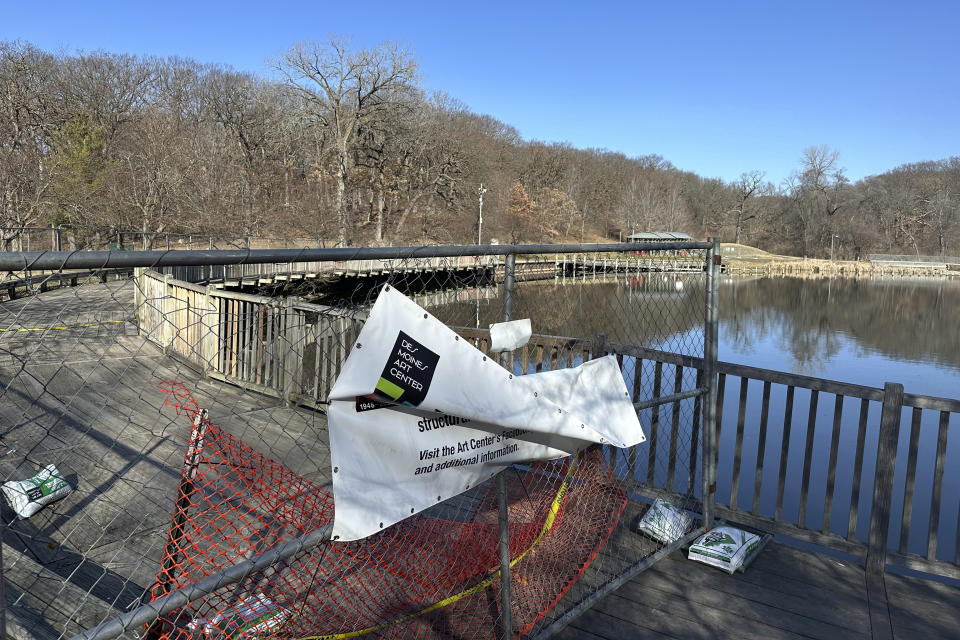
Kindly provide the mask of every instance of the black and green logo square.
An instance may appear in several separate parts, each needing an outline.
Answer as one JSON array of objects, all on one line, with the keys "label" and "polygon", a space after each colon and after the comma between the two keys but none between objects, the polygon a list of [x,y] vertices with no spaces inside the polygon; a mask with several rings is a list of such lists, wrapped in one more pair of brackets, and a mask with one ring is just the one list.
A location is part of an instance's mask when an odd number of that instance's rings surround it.
[{"label": "black and green logo square", "polygon": [[376,394],[394,403],[400,403],[412,406],[420,406],[428,391],[439,359],[439,355],[402,331],[398,331],[398,336],[376,387]]}]

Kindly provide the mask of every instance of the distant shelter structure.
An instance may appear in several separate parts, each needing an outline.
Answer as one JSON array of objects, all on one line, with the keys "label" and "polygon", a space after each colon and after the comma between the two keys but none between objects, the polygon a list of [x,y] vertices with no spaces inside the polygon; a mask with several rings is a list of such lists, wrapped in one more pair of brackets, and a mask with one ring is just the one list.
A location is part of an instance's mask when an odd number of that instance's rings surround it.
[{"label": "distant shelter structure", "polygon": [[[694,240],[690,235],[680,232],[673,232],[661,231],[659,232],[642,232],[630,234],[626,238],[626,242],[632,243],[641,242],[686,242]],[[684,256],[686,252],[681,252]]]},{"label": "distant shelter structure", "polygon": [[681,232],[641,232],[628,235],[625,240],[632,243],[639,242],[664,242],[687,241],[692,241],[692,236]]}]

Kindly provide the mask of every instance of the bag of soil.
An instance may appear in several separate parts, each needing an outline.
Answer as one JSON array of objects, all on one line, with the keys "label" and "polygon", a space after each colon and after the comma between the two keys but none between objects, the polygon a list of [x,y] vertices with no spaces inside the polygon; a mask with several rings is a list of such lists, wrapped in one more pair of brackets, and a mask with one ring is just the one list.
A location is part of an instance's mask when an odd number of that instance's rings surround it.
[{"label": "bag of soil", "polygon": [[28,518],[36,513],[44,506],[62,498],[74,490],[57,469],[55,465],[51,465],[45,467],[36,475],[21,481],[8,481],[2,485],[2,491],[7,500],[20,519]]},{"label": "bag of soil", "polygon": [[658,497],[644,514],[637,519],[633,529],[665,544],[670,544],[684,535],[689,529],[693,518],[683,510]]},{"label": "bag of soil", "polygon": [[720,568],[731,574],[741,567],[744,563],[760,545],[763,539],[759,536],[728,526],[719,526],[697,538],[690,547],[688,554],[689,559]]}]

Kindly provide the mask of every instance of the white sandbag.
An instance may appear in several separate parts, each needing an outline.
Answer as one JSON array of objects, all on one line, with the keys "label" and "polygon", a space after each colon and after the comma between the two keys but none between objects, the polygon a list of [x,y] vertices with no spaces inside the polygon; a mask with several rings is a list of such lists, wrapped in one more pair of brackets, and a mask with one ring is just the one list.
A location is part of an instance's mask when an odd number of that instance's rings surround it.
[{"label": "white sandbag", "polygon": [[489,351],[495,353],[514,350],[527,344],[532,334],[532,327],[530,319],[519,320],[490,324],[490,346]]},{"label": "white sandbag", "polygon": [[62,498],[71,493],[73,489],[62,476],[55,466],[51,464],[42,469],[36,476],[20,481],[8,481],[2,485],[2,491],[8,502],[22,520],[35,514],[44,506]]},{"label": "white sandbag", "polygon": [[258,593],[253,596],[245,597],[211,617],[195,619],[187,624],[187,628],[198,637],[213,640],[253,640],[258,638],[275,637],[279,629],[290,618],[290,612],[278,606],[263,593]]},{"label": "white sandbag", "polygon": [[666,544],[676,541],[688,531],[692,522],[692,517],[683,510],[662,499],[657,498],[644,515],[638,518],[634,529],[649,536],[654,539]]},{"label": "white sandbag", "polygon": [[741,566],[760,545],[762,540],[760,536],[728,526],[719,526],[697,538],[691,546],[688,553],[689,559],[720,568],[732,574]]}]

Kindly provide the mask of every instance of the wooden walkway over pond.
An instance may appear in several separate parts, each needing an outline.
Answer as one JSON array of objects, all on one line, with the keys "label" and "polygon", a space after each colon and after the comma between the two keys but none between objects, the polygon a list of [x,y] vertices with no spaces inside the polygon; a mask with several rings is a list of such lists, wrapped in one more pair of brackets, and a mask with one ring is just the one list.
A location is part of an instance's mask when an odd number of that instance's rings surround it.
[{"label": "wooden walkway over pond", "polygon": [[960,635],[960,589],[942,583],[890,574],[885,575],[887,603],[872,613],[863,566],[776,542],[768,545],[746,572],[729,575],[717,569],[687,560],[679,550],[650,568],[593,607],[555,637],[561,640],[621,640],[625,639],[676,640],[745,638],[795,640],[873,639],[877,640],[954,639]]},{"label": "wooden walkway over pond", "polygon": [[[132,280],[49,292],[0,304],[0,388],[7,389],[0,407],[0,451],[30,448],[32,456],[60,464],[80,484],[80,490],[29,520],[14,522],[9,509],[4,508],[3,550],[8,630],[13,638],[65,638],[109,615],[120,614],[154,578],[169,521],[188,430],[163,408],[157,382],[170,379],[187,383],[215,422],[319,482],[330,475],[323,414],[206,378],[140,336],[130,320],[134,303]],[[665,558],[592,607],[558,636],[568,638],[954,638],[960,628],[960,589],[936,582],[885,574],[882,603],[873,594],[861,565],[775,543],[769,545],[746,573],[733,576],[686,560],[679,552]],[[24,475],[5,454],[0,457],[0,471],[7,477]],[[131,519],[132,486],[151,498],[136,505],[138,513]],[[81,616],[70,614],[82,602]],[[32,329],[59,326],[45,332]]]}]

